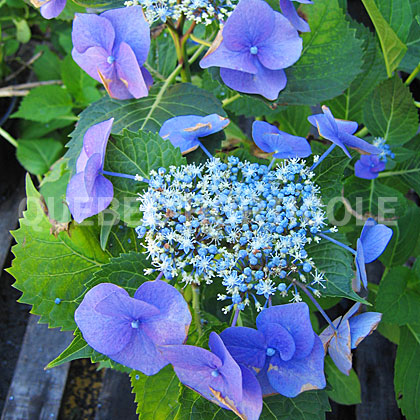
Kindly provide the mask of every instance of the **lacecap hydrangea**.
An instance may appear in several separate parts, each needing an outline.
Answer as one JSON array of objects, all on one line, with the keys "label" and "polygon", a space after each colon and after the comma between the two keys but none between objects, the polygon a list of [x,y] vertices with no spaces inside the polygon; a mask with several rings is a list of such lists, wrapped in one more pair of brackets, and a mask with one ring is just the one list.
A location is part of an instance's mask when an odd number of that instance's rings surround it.
[{"label": "lacecap hydrangea", "polygon": [[317,296],[323,287],[323,273],[318,272],[304,247],[313,241],[318,232],[325,231],[326,218],[318,188],[312,180],[314,175],[300,159],[289,159],[270,171],[267,166],[240,160],[236,157],[230,156],[225,163],[217,158],[210,159],[203,164],[192,164],[151,171],[148,189],[140,196],[140,210],[143,214],[141,225],[136,228],[139,237],[143,238],[147,254],[155,268],[148,271],[163,272],[166,279],[177,279],[186,284],[211,284],[217,277],[226,289],[226,294],[219,295],[217,299],[230,302],[223,310],[228,313],[236,303],[241,311],[252,302],[259,310],[266,305],[271,296],[277,293],[286,296],[291,288],[292,302],[301,300],[293,280],[305,282]]}]

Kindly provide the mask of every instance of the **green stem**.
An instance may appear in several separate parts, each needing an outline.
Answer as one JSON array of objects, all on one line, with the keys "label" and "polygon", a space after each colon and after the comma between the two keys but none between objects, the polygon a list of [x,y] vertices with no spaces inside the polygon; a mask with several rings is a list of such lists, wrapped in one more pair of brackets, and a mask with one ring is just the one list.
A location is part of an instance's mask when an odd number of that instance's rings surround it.
[{"label": "green stem", "polygon": [[369,131],[367,127],[364,127],[356,133],[355,136],[359,137],[363,137],[367,135],[369,132]]},{"label": "green stem", "polygon": [[241,96],[239,93],[229,98],[224,99],[222,102],[222,106],[224,107],[235,101],[241,97]]},{"label": "green stem", "polygon": [[182,82],[191,82],[191,76],[187,54],[186,49],[186,38],[184,41],[183,32],[183,23],[180,18],[180,23],[176,29],[171,25],[167,26],[170,33],[174,42],[176,52],[178,60],[178,62],[181,67],[180,71]]},{"label": "green stem", "polygon": [[194,319],[195,324],[200,336],[202,335],[201,317],[200,314],[200,296],[199,287],[193,284],[192,285],[192,304]]},{"label": "green stem", "polygon": [[372,204],[373,196],[375,181],[373,178],[371,181],[370,188],[369,204],[369,208],[368,209],[370,215],[372,212]]},{"label": "green stem", "polygon": [[0,127],[0,136],[1,136],[16,148],[18,147],[18,143],[17,142],[10,134]]},{"label": "green stem", "polygon": [[420,102],[416,101],[414,101],[415,106],[418,108],[420,108]]},{"label": "green stem", "polygon": [[204,45],[208,47],[211,47],[212,44],[209,42],[196,37],[192,34],[190,34],[190,38],[195,42],[199,44]]},{"label": "green stem", "polygon": [[404,83],[405,85],[409,85],[415,78],[420,71],[420,62],[408,77]]},{"label": "green stem", "polygon": [[418,168],[413,168],[415,169],[411,169],[396,171],[392,171],[382,172],[378,174],[378,177],[382,177],[380,178],[387,177],[397,175],[401,175],[409,173],[420,172],[420,169]]}]

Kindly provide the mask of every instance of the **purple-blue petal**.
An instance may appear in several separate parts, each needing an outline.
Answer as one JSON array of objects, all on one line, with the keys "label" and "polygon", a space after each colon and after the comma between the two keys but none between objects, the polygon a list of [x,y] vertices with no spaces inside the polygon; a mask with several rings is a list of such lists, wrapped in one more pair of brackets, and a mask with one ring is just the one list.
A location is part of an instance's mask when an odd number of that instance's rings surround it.
[{"label": "purple-blue petal", "polygon": [[[310,28],[308,24],[304,19],[300,17],[295,8],[291,0],[280,0],[280,7],[282,12],[285,16],[290,22],[293,26],[297,30],[301,32],[310,32]],[[299,2],[304,2],[303,0]]]},{"label": "purple-blue petal", "polygon": [[393,233],[392,229],[382,224],[378,224],[371,218],[366,221],[366,222],[362,231],[360,239],[363,245],[363,251],[364,259],[365,263],[369,263],[375,260],[383,253],[385,249],[392,237]]},{"label": "purple-blue petal", "polygon": [[296,349],[295,343],[293,338],[291,334],[283,327],[277,323],[263,323],[258,329],[264,334],[267,343],[267,347],[278,352],[280,357],[283,361],[288,361],[294,356]]},{"label": "purple-blue petal", "polygon": [[[148,88],[145,82],[140,66],[132,49],[131,46],[124,42],[119,45],[119,48],[115,56],[115,64],[117,77],[121,80],[132,97],[138,99],[148,95]],[[114,91],[112,97],[119,99],[124,99],[117,97]]]},{"label": "purple-blue petal", "polygon": [[313,344],[312,351],[305,358],[299,359],[294,358],[288,361],[284,361],[276,355],[271,359],[267,371],[267,376],[271,385],[276,391],[285,396],[291,398],[295,397],[300,393],[309,390],[324,388],[326,384],[324,372],[324,349],[321,341],[319,337],[312,333],[316,337],[312,340]]},{"label": "purple-blue petal", "polygon": [[338,332],[334,334],[328,345],[328,352],[333,361],[339,370],[348,376],[352,366],[351,340],[349,321],[341,319],[341,321],[338,328]]},{"label": "purple-blue petal", "polygon": [[246,327],[230,327],[221,332],[220,336],[229,352],[238,364],[242,364],[250,368],[261,369],[264,367],[266,357],[266,350],[267,346],[263,333],[254,329]]},{"label": "purple-blue petal", "polygon": [[[312,351],[315,339],[309,315],[309,308],[307,304],[303,302],[273,306],[263,310],[258,316],[256,320],[257,327],[259,330],[269,323],[275,323],[279,324],[289,332],[293,338],[296,346],[295,358],[303,358],[309,355]],[[265,340],[269,340],[267,336]]]},{"label": "purple-blue petal", "polygon": [[265,1],[259,0],[241,0],[236,7],[228,19],[223,30],[223,37],[227,48],[232,51],[244,51],[249,50],[252,46],[256,46],[270,37],[274,29],[275,23],[274,11]]},{"label": "purple-blue petal", "polygon": [[238,405],[238,411],[248,420],[258,420],[262,410],[263,404],[262,395],[262,391],[258,381],[254,374],[248,369],[242,365],[240,367],[242,375],[242,388],[243,396],[242,400]]},{"label": "purple-blue petal", "polygon": [[358,123],[356,122],[346,120],[336,119],[335,118],[335,122],[337,126],[339,132],[344,132],[351,135],[355,133],[356,132],[358,127]]},{"label": "purple-blue petal", "polygon": [[222,39],[222,34],[220,34],[213,43],[212,46],[200,62],[200,68],[217,67],[222,67],[254,74],[258,72],[255,62],[256,58],[251,55],[249,51],[234,51],[227,49],[225,43]]},{"label": "purple-blue petal", "polygon": [[[368,156],[366,155],[362,155],[360,159],[356,162],[354,167],[355,171],[355,176],[359,178],[366,179],[374,179],[378,177],[378,171],[372,171],[372,168],[370,164],[370,160]],[[366,162],[366,158],[368,158],[369,162]]]},{"label": "purple-blue petal", "polygon": [[263,66],[271,70],[277,70],[289,67],[295,63],[300,58],[302,50],[302,40],[298,33],[284,16],[279,13],[275,12],[275,29],[269,38],[258,44],[258,58]]},{"label": "purple-blue petal", "polygon": [[358,149],[367,153],[374,154],[378,154],[382,151],[375,146],[353,135],[349,134],[345,132],[340,132],[339,136],[342,143],[349,147],[356,149]]},{"label": "purple-blue petal", "polygon": [[51,0],[41,6],[40,9],[41,15],[46,19],[51,19],[56,17],[60,15],[66,5],[66,0]]},{"label": "purple-blue petal", "polygon": [[355,258],[356,272],[356,291],[360,291],[360,283],[361,281],[363,285],[366,289],[367,285],[367,276],[363,249],[363,245],[360,239],[358,239],[357,242],[357,253]]},{"label": "purple-blue petal", "polygon": [[347,312],[343,317],[342,316],[343,321],[348,320],[354,315],[358,312],[361,307],[361,303],[360,302],[356,302]]},{"label": "purple-blue petal", "polygon": [[149,319],[145,323],[144,327],[157,344],[181,344],[185,341],[191,321],[191,314],[187,303],[180,292],[175,288],[162,280],[156,280],[143,283],[135,293],[134,297],[156,307],[160,310],[160,314]]},{"label": "purple-blue petal", "polygon": [[263,397],[274,395],[279,393],[277,392],[271,385],[267,376],[267,371],[268,363],[267,361],[267,366],[259,371],[256,377],[259,383],[262,393]]},{"label": "purple-blue petal", "polygon": [[382,318],[382,314],[375,312],[366,312],[356,316],[350,318],[349,322],[351,338],[351,348],[354,349],[360,344],[360,342],[374,330],[375,330]]},{"label": "purple-blue petal", "polygon": [[224,68],[220,68],[220,75],[224,83],[229,87],[239,92],[253,94],[259,94],[269,100],[273,100],[277,99],[280,92],[286,87],[287,79],[284,70],[270,70],[264,67],[257,61],[255,61],[258,71],[256,74],[252,74]]},{"label": "purple-blue petal", "polygon": [[111,54],[115,38],[115,31],[110,21],[105,18],[92,13],[88,14],[76,13],[73,22],[72,38],[73,46],[77,51],[77,52],[82,54],[85,53],[88,48],[95,47],[101,47],[109,54]]},{"label": "purple-blue petal", "polygon": [[76,48],[73,48],[72,53],[72,58],[78,65],[81,68],[90,76],[99,82],[103,82],[100,74],[109,76],[108,78],[112,77],[113,71],[113,66],[108,63],[107,60],[109,54],[103,47],[93,46],[95,47],[90,47],[83,53],[78,52]]},{"label": "purple-blue petal", "polygon": [[119,46],[123,42],[129,45],[133,51],[140,66],[147,60],[150,44],[150,27],[146,20],[141,6],[132,6],[117,9],[113,9],[103,12],[100,16],[105,18],[110,21],[115,31],[115,46]]},{"label": "purple-blue petal", "polygon": [[132,337],[133,331],[128,320],[120,317],[113,317],[98,313],[95,308],[102,300],[115,293],[128,297],[128,293],[123,289],[113,284],[106,283],[102,283],[89,290],[81,303],[75,312],[75,320],[85,340],[91,347],[100,352],[107,355],[116,353],[120,351],[125,347]]}]

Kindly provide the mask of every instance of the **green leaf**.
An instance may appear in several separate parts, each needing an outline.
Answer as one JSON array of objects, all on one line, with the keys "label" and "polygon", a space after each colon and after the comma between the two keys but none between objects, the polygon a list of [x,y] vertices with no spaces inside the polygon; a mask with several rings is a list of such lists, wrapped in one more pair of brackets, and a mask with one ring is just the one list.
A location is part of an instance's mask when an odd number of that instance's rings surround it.
[{"label": "green leaf", "polygon": [[351,176],[345,180],[344,187],[344,196],[347,200],[347,204],[351,207],[353,214],[357,214],[360,216],[365,216],[374,217],[383,223],[385,221],[392,221],[405,213],[407,206],[406,200],[401,192],[389,186],[382,183],[378,180],[367,180]]},{"label": "green leaf", "polygon": [[362,71],[345,91],[343,94],[327,102],[327,104],[336,118],[361,122],[363,117],[363,105],[370,96],[375,87],[383,80],[386,79],[386,73],[383,64],[383,56],[376,39],[370,30],[361,24],[352,21],[352,26],[355,26],[357,30],[357,37],[363,40],[363,52],[364,50]]},{"label": "green leaf", "polygon": [[407,41],[408,36],[410,28],[413,18],[411,5],[409,0],[378,0],[377,3],[378,8],[383,17],[388,23],[400,40],[404,43]]},{"label": "green leaf", "polygon": [[[125,173],[133,175],[137,174],[148,179],[152,168],[156,170],[161,167],[168,167],[172,165],[179,166],[186,163],[180,152],[179,148],[175,148],[170,141],[162,139],[158,134],[147,132],[141,132],[135,133],[127,130],[123,130],[122,135],[114,135],[112,140],[108,142],[105,166],[105,170],[120,173]],[[119,213],[121,219],[131,226],[135,226],[139,225],[141,218],[139,207],[138,195],[143,189],[148,187],[146,183],[119,177],[112,177],[114,189],[114,197],[112,208]]]},{"label": "green leaf", "polygon": [[279,129],[293,135],[297,136],[306,137],[309,133],[311,126],[307,118],[309,116],[312,114],[310,107],[306,106],[289,106],[280,112],[267,115],[267,121],[271,123],[277,122],[279,125]]},{"label": "green leaf", "polygon": [[405,143],[415,136],[418,126],[418,113],[411,94],[408,87],[406,87],[398,76],[394,76],[393,78],[385,81],[376,88],[365,104],[363,112],[363,120],[370,133],[375,136],[385,138],[388,144],[397,144],[401,145]]},{"label": "green leaf", "polygon": [[70,222],[71,218],[70,212],[66,202],[66,191],[68,183],[70,179],[70,174],[68,169],[66,160],[61,159],[52,166],[51,171],[45,175],[40,186],[40,191],[47,205],[49,218],[58,222],[63,223]]},{"label": "green leaf", "polygon": [[105,250],[113,227],[117,224],[120,219],[118,213],[111,209],[113,208],[109,208],[104,211],[98,214],[98,220],[100,227],[100,244],[102,249]]},{"label": "green leaf", "polygon": [[408,73],[411,73],[420,62],[420,27],[419,23],[420,9],[420,2],[417,0],[411,0],[412,18],[409,34],[405,42],[408,49],[399,67]]},{"label": "green leaf", "polygon": [[409,257],[414,256],[416,247],[420,236],[420,223],[413,223],[413,221],[420,220],[420,208],[416,206],[410,206],[405,213],[401,218],[400,217],[392,227],[394,234],[391,240],[381,258],[387,267],[404,264],[408,259]]},{"label": "green leaf", "polygon": [[362,0],[363,3],[374,25],[379,38],[384,56],[385,64],[388,76],[391,77],[393,72],[398,66],[407,51],[407,48],[404,44],[398,37],[386,20],[383,17],[374,0]]},{"label": "green leaf", "polygon": [[157,374],[152,376],[147,376],[137,371],[130,372],[130,375],[132,387],[132,391],[135,395],[135,401],[137,404],[137,414],[139,414],[139,420],[173,420],[179,406],[178,399],[180,391],[180,383],[172,368],[169,364]]},{"label": "green leaf", "polygon": [[151,68],[152,73],[153,75],[153,69],[157,75],[164,79],[174,70],[177,64],[177,57],[175,47],[172,38],[168,32],[164,30],[157,38],[152,39],[149,53],[147,62]]},{"label": "green leaf", "polygon": [[28,95],[24,97],[17,112],[13,114],[13,118],[22,118],[28,120],[42,122],[48,122],[52,120],[66,115],[70,113],[72,106],[72,101],[70,95],[61,87],[54,85],[47,85],[38,87],[30,91]]},{"label": "green leaf", "polygon": [[[319,288],[323,296],[335,296],[344,297],[361,302],[365,302],[365,300],[357,295],[352,288],[352,279],[354,275],[352,268],[352,254],[339,246],[324,239],[318,244],[314,242],[306,246],[305,249],[310,257],[314,260],[315,266],[319,271],[323,271],[327,280],[325,283],[326,288]],[[334,234],[334,239],[346,242],[336,234]]]},{"label": "green leaf", "polygon": [[41,56],[35,61],[32,67],[37,77],[40,81],[57,80],[61,78],[60,73],[60,68],[61,62],[57,54],[50,49],[47,45],[38,45],[35,49],[34,53],[36,54],[41,52]]},{"label": "green leaf", "polygon": [[124,1],[122,0],[73,0],[77,5],[93,9],[97,9],[95,8],[106,10],[120,8],[124,7]]},{"label": "green leaf", "polygon": [[17,157],[22,166],[29,172],[36,175],[42,175],[46,173],[62,153],[64,148],[61,143],[53,139],[19,139],[17,151]]},{"label": "green leaf", "polygon": [[139,241],[134,229],[128,227],[122,223],[113,226],[109,235],[107,247],[108,251],[113,255],[111,256],[117,257],[123,253],[129,253],[130,251],[139,252],[143,252],[144,250]]},{"label": "green leaf", "polygon": [[361,41],[355,38],[355,30],[350,28],[343,11],[340,7],[337,0],[318,0],[312,5],[304,5],[301,9],[306,16],[312,32],[302,34],[303,42],[303,50],[300,59],[292,66],[286,70],[287,80],[286,88],[281,92],[278,100],[278,104],[299,105],[315,105],[320,102],[330,99],[342,93],[361,71],[362,59]]},{"label": "green leaf", "polygon": [[395,364],[395,371],[394,384],[397,403],[407,420],[418,420],[420,417],[420,401],[419,397],[420,381],[420,325],[401,328],[401,337],[397,352]]},{"label": "green leaf", "polygon": [[[395,324],[402,325],[419,322],[420,318],[420,281],[415,275],[413,271],[406,267],[393,267],[381,281],[375,303],[376,310],[383,313],[383,321]],[[416,287],[410,286],[411,281],[418,285]]]},{"label": "green leaf", "polygon": [[327,391],[328,396],[334,401],[340,404],[349,405],[357,404],[361,403],[361,389],[359,380],[357,375],[353,369],[350,370],[350,374],[348,376],[340,372],[330,357],[325,358],[325,364],[324,368],[328,383],[332,386],[332,390]]},{"label": "green leaf", "polygon": [[112,283],[124,288],[133,296],[138,287],[145,282],[156,279],[156,275],[146,276],[143,269],[150,268],[151,264],[146,258],[145,254],[137,252],[130,252],[126,254],[122,254],[118,257],[112,258],[109,263],[105,264],[94,274],[92,279],[87,282],[86,286],[90,289],[100,283]]},{"label": "green leaf", "polygon": [[76,64],[70,55],[67,55],[61,63],[61,78],[69,93],[71,93],[76,100],[78,102],[82,105],[87,105],[95,101],[100,99],[101,95],[96,88],[98,82],[92,78]]},{"label": "green leaf", "polygon": [[29,26],[26,20],[22,19],[17,19],[12,21],[15,25],[16,29],[16,38],[19,42],[24,43],[28,43],[31,38],[31,31]]},{"label": "green leaf", "polygon": [[216,113],[222,116],[226,115],[220,103],[212,94],[190,84],[183,83],[170,86],[165,90],[162,85],[156,85],[151,88],[149,96],[138,100],[116,100],[105,97],[86,108],[80,115],[80,119],[75,130],[71,135],[72,139],[68,144],[69,149],[66,155],[69,159],[69,167],[73,169],[83,143],[83,135],[90,126],[113,117],[114,121],[112,129],[112,134],[120,134],[124,128],[135,132],[139,130],[146,131],[158,132],[161,126],[167,119],[181,115],[205,115]]},{"label": "green leaf", "polygon": [[53,368],[76,359],[87,358],[91,356],[93,350],[85,341],[80,334],[77,334],[69,346],[56,358],[47,365],[45,369]]},{"label": "green leaf", "polygon": [[[102,265],[108,261],[109,257],[100,248],[95,229],[90,226],[72,224],[68,232],[62,232],[55,236],[50,233],[51,225],[41,204],[40,195],[33,185],[28,174],[26,180],[27,202],[27,209],[24,213],[24,217],[20,221],[20,228],[12,233],[17,243],[12,249],[15,256],[11,267],[8,271],[16,280],[13,286],[23,293],[19,301],[33,306],[32,313],[41,316],[40,323],[48,323],[50,327],[61,327],[65,330],[74,330],[76,326],[74,319],[74,312],[77,306],[77,300],[85,290],[85,284]],[[62,299],[59,304],[54,303],[56,298]]]},{"label": "green leaf", "polygon": [[[344,171],[349,163],[348,157],[339,148],[335,148],[317,167],[315,171],[316,175],[314,178],[314,183],[318,185],[321,189],[321,195],[323,203],[327,206],[327,213],[334,210],[331,206],[337,202],[335,198],[339,198],[339,202],[341,202],[342,179]],[[321,147],[319,153],[314,145],[312,152],[321,155],[327,149]]]}]

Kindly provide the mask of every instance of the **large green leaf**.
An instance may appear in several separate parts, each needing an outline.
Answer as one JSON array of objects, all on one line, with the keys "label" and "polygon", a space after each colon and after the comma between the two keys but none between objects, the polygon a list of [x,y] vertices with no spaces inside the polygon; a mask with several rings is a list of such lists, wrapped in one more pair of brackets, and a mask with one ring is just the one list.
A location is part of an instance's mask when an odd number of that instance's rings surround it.
[{"label": "large green leaf", "polygon": [[154,280],[156,276],[146,276],[143,269],[150,268],[150,261],[148,261],[143,253],[133,252],[126,254],[122,254],[118,257],[110,259],[110,262],[102,266],[100,270],[96,272],[91,280],[86,284],[89,289],[100,283],[112,283],[124,288],[132,295],[133,295],[140,285],[149,280]]},{"label": "large green leaf", "polygon": [[[109,257],[100,247],[97,237],[98,235],[94,227],[82,225],[71,224],[69,232],[62,232],[55,236],[50,233],[51,225],[41,203],[40,195],[36,190],[29,176],[27,176],[27,209],[24,213],[24,217],[20,221],[20,228],[12,233],[17,243],[12,250],[15,256],[11,267],[8,271],[15,277],[14,287],[23,292],[19,301],[33,306],[32,313],[42,316],[39,322],[48,323],[50,327],[61,327],[65,330],[74,330],[76,326],[74,320],[74,312],[77,306],[77,300],[85,290],[85,284],[102,265],[108,261]],[[57,298],[61,299],[58,303],[54,302]]]},{"label": "large green leaf", "polygon": [[350,28],[344,13],[337,0],[317,0],[314,4],[304,5],[301,9],[306,16],[312,32],[302,34],[303,42],[303,50],[300,59],[291,67],[285,70],[288,81],[285,90],[281,92],[277,102],[281,104],[300,105],[313,105],[332,98],[342,93],[361,71],[362,59],[361,41],[355,38],[355,30]]},{"label": "large green leaf", "polygon": [[381,257],[381,259],[387,267],[404,264],[410,256],[415,256],[415,249],[420,237],[420,223],[412,223],[415,221],[420,220],[420,208],[416,206],[410,206],[407,210],[404,216],[400,217],[392,227],[394,232],[393,236],[384,253]]},{"label": "large green leaf", "polygon": [[139,420],[173,420],[176,413],[179,407],[178,398],[180,391],[180,383],[172,368],[169,364],[157,374],[152,376],[147,376],[137,371],[133,371],[130,375],[132,387],[132,391],[135,395],[135,401],[137,404],[137,409],[136,411],[139,416]]},{"label": "large green leaf", "polygon": [[288,133],[296,136],[307,137],[311,127],[307,117],[312,114],[311,110],[309,106],[290,106],[278,112],[267,115],[267,121],[271,123],[278,122],[280,130],[284,131]]},{"label": "large green leaf", "polygon": [[384,57],[388,76],[391,77],[392,73],[398,66],[407,51],[407,46],[403,43],[383,16],[375,3],[375,0],[362,0],[363,3],[374,25],[380,41]]},{"label": "large green leaf", "polygon": [[[323,296],[334,296],[343,297],[362,302],[366,302],[361,298],[352,290],[352,281],[354,274],[352,268],[352,254],[339,246],[324,239],[318,244],[314,242],[304,248],[313,260],[317,269],[324,272],[326,281],[325,288],[319,288]],[[337,234],[334,234],[334,239],[343,240],[341,236],[337,237]]]},{"label": "large green leaf", "polygon": [[420,319],[420,282],[413,271],[406,267],[396,267],[391,269],[385,277],[381,281],[375,303],[377,310],[383,313],[383,321],[395,324],[402,325],[410,323],[418,323]]},{"label": "large green leaf", "polygon": [[325,373],[327,377],[328,384],[332,386],[332,389],[327,391],[329,398],[340,404],[349,405],[357,404],[361,403],[361,389],[359,380],[357,375],[353,369],[350,370],[350,374],[348,375],[343,374],[336,366],[330,357],[325,358]]},{"label": "large green leaf", "polygon": [[419,23],[420,11],[420,0],[410,0],[412,13],[412,19],[409,34],[405,42],[408,48],[407,52],[404,57],[399,67],[410,74],[414,69],[420,62],[420,27]]},{"label": "large green leaf", "polygon": [[395,370],[394,385],[397,402],[407,420],[418,420],[420,417],[420,400],[419,396],[420,384],[420,324],[401,328],[401,333],[400,344],[398,348],[395,364]]},{"label": "large green leaf", "polygon": [[378,218],[378,222],[387,220],[392,221],[405,213],[407,205],[406,200],[402,193],[390,186],[384,184],[377,180],[367,180],[351,176],[345,180],[344,189],[344,196],[346,199],[348,208],[354,215],[361,216]]},{"label": "large green leaf", "polygon": [[[145,178],[149,178],[151,169],[157,170],[161,167],[168,167],[172,165],[179,166],[186,163],[186,159],[182,157],[179,148],[175,148],[170,141],[162,139],[158,134],[149,132],[142,131],[135,133],[127,130],[123,130],[122,135],[115,135],[112,140],[108,142],[105,166],[105,170],[120,173],[124,173],[133,175],[137,174]],[[122,219],[131,226],[137,226],[141,220],[139,208],[138,194],[148,185],[143,182],[138,182],[131,179],[116,177],[112,177],[112,181],[114,188],[114,200],[111,208],[117,211]]]},{"label": "large green leaf", "polygon": [[158,37],[151,40],[151,47],[148,56],[147,62],[150,66],[153,76],[153,69],[154,71],[155,75],[164,79],[170,75],[170,74],[175,68],[177,64],[177,57],[174,43],[171,36],[167,31],[163,31]]},{"label": "large green leaf", "polygon": [[15,118],[22,118],[28,120],[42,122],[47,122],[67,115],[70,113],[72,106],[72,102],[71,97],[67,91],[59,86],[51,85],[37,87],[31,90],[29,94],[25,96],[21,103],[18,111],[11,116]]},{"label": "large green leaf", "polygon": [[408,37],[409,32],[413,17],[412,14],[412,10],[410,0],[377,0],[377,6],[383,17],[388,23],[400,40],[405,43]]},{"label": "large green leaf", "polygon": [[184,115],[206,115],[216,113],[225,117],[225,112],[216,98],[210,93],[190,84],[177,84],[169,87],[159,84],[152,87],[147,97],[136,100],[117,100],[105,97],[91,105],[82,112],[76,128],[71,135],[72,139],[68,144],[69,149],[66,155],[69,159],[69,167],[73,170],[77,158],[81,150],[84,134],[89,127],[105,120],[114,118],[112,134],[120,134],[124,128],[135,132],[139,130],[157,132],[166,120],[175,116]]},{"label": "large green leaf", "polygon": [[398,76],[394,76],[393,78],[385,81],[378,86],[365,104],[363,112],[363,120],[370,133],[375,136],[382,137],[390,144],[397,144],[401,145],[413,138],[417,131],[418,125],[418,113],[411,94],[408,87],[406,87]]},{"label": "large green leaf", "polygon": [[17,157],[22,166],[31,173],[37,175],[42,175],[46,173],[61,154],[63,151],[63,147],[60,142],[53,139],[20,139],[18,143],[17,153]]},{"label": "large green leaf", "polygon": [[370,30],[361,24],[352,21],[352,25],[357,28],[357,36],[363,40],[363,52],[364,50],[362,71],[345,91],[343,94],[327,102],[328,105],[336,118],[361,122],[363,117],[363,105],[369,97],[377,84],[386,78],[386,73],[383,64],[383,56],[376,39]]},{"label": "large green leaf", "polygon": [[[288,398],[278,394],[264,399],[263,404],[263,410],[258,420],[325,420],[325,412],[330,411],[327,393],[322,390],[320,391],[306,391],[294,398]],[[222,408],[210,402],[197,394],[188,388],[184,388],[179,399],[181,405],[177,414],[174,420],[214,420],[237,419],[239,418],[231,411]]]}]

